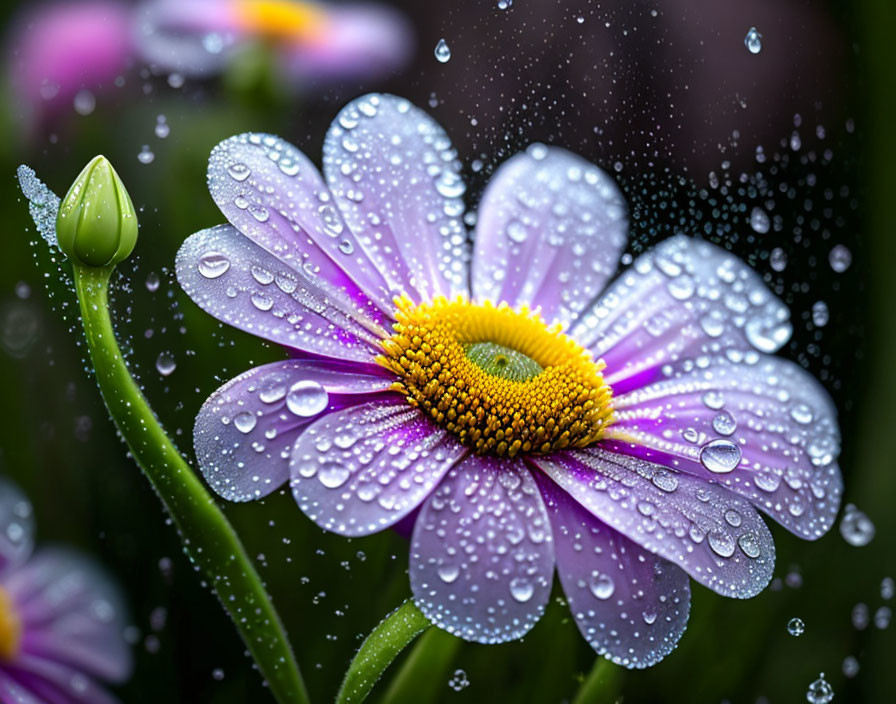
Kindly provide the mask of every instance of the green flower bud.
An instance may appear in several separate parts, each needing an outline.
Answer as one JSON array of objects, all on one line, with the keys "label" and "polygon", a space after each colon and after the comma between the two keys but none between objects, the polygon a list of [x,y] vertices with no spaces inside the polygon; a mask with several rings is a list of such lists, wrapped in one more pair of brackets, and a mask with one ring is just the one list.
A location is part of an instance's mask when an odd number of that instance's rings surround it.
[{"label": "green flower bud", "polygon": [[127,258],[136,244],[138,229],[137,219],[133,203],[119,176],[105,157],[97,156],[89,162],[77,178],[60,205],[56,221],[56,231],[59,247],[72,261],[95,267],[113,266]]}]

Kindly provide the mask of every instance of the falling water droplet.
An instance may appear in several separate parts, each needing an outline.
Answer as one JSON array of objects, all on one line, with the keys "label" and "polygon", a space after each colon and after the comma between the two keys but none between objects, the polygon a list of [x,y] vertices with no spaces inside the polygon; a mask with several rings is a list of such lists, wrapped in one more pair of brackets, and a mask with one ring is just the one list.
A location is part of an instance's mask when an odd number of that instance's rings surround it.
[{"label": "falling water droplet", "polygon": [[777,272],[781,272],[784,271],[787,265],[787,254],[780,248],[774,248],[769,255],[769,262],[772,269]]},{"label": "falling water droplet", "polygon": [[864,546],[871,542],[875,534],[875,526],[865,513],[860,510],[853,504],[847,504],[844,510],[844,514],[841,520],[839,527],[840,532],[843,537],[850,545],[859,547]]},{"label": "falling water droplet", "polygon": [[154,272],[150,272],[147,276],[145,284],[148,291],[153,292],[157,291],[160,285],[160,280],[158,275]]},{"label": "falling water droplet", "polygon": [[793,618],[788,621],[787,626],[787,632],[794,636],[799,636],[803,634],[805,629],[805,625],[803,621],[799,618]]},{"label": "falling water droplet", "polygon": [[498,0],[497,6],[501,10],[505,10],[512,6],[514,0]]},{"label": "falling water droplet", "polygon": [[768,232],[770,228],[770,220],[766,212],[761,207],[753,207],[750,218],[750,225],[754,231],[760,234],[764,234]]},{"label": "falling water droplet", "polygon": [[744,43],[749,52],[753,54],[757,54],[761,51],[762,47],[761,41],[762,35],[757,31],[756,27],[751,27],[745,36]]},{"label": "falling water droplet", "polygon": [[824,327],[829,321],[829,311],[828,307],[824,301],[818,301],[812,305],[812,318],[813,322],[816,327]]},{"label": "falling water droplet", "polygon": [[860,670],[858,661],[855,657],[850,655],[843,660],[842,667],[842,671],[845,677],[850,678],[854,678]]},{"label": "falling water droplet", "polygon": [[89,89],[81,89],[76,94],[73,102],[75,111],[82,116],[87,116],[94,112],[96,104],[96,100],[94,95]]},{"label": "falling water droplet", "polygon": [[139,162],[142,164],[147,165],[153,162],[155,157],[154,153],[150,150],[149,145],[143,145],[142,150],[139,152],[137,157]]},{"label": "falling water droplet", "polygon": [[824,678],[824,673],[820,673],[819,678],[810,684],[806,694],[807,701],[811,704],[828,704],[834,699],[834,694],[830,685]]},{"label": "falling water droplet", "polygon": [[164,139],[168,137],[170,133],[170,127],[167,123],[165,115],[159,114],[156,123],[154,130],[155,135],[160,139]]},{"label": "falling water droplet", "polygon": [[444,38],[443,38],[438,41],[434,51],[435,58],[441,63],[445,63],[449,61],[451,57],[451,51]]},{"label": "falling water droplet", "polygon": [[845,246],[841,244],[837,244],[830,250],[829,257],[829,262],[833,271],[837,273],[842,273],[848,269],[852,260],[852,255],[849,249]]},{"label": "falling water droplet", "polygon": [[173,373],[176,368],[176,362],[173,356],[168,352],[163,352],[158,355],[156,362],[156,368],[161,376],[166,377]]}]

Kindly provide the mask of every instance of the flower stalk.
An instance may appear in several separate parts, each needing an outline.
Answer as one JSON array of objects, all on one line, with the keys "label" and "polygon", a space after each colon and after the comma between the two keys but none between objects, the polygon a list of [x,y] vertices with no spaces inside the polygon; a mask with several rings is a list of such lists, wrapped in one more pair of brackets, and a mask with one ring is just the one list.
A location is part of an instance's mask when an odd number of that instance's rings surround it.
[{"label": "flower stalk", "polygon": [[186,554],[205,576],[231,618],[279,704],[308,704],[309,700],[299,668],[278,615],[250,558],[230,523],[165,432],[126,366],[112,327],[108,303],[108,290],[113,266],[128,255],[136,242],[136,219],[131,202],[118,176],[104,158],[98,156],[84,171],[61,204],[57,224],[60,246],[72,261],[75,287],[89,353],[104,403],[136,461],[163,502],[179,532]]},{"label": "flower stalk", "polygon": [[424,631],[432,626],[431,622],[417,607],[413,601],[409,599],[383,619],[364,641],[349,667],[336,698],[336,704],[356,704],[363,702],[383,673],[399,653]]}]

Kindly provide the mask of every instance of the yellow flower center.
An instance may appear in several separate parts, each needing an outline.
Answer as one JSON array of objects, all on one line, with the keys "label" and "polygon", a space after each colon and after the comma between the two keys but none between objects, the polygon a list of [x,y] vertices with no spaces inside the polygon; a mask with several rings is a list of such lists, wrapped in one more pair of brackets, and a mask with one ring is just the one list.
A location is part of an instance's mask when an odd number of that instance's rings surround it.
[{"label": "yellow flower center", "polygon": [[547,326],[537,313],[524,308],[517,311],[504,304],[474,304],[460,298],[450,301],[442,297],[416,305],[407,297],[397,298],[394,334],[382,342],[383,353],[376,360],[400,377],[393,388],[477,453],[513,457],[521,453],[545,453],[565,448],[582,448],[598,440],[612,420],[611,390],[602,377],[603,361],[594,361],[589,352],[560,331],[560,325]]},{"label": "yellow flower center", "polygon": [[241,25],[251,33],[275,40],[312,39],[319,35],[325,20],[325,13],[317,4],[290,0],[241,0],[236,7]]},{"label": "yellow flower center", "polygon": [[13,658],[18,654],[21,640],[22,630],[21,620],[13,600],[4,588],[0,586],[0,661],[9,660]]}]

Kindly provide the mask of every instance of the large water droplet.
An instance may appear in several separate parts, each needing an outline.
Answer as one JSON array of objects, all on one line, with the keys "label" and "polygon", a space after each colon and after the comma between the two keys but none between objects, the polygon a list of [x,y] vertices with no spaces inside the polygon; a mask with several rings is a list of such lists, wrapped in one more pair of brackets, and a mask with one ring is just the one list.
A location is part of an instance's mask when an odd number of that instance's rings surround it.
[{"label": "large water droplet", "polygon": [[447,584],[453,583],[459,575],[459,568],[455,565],[443,565],[438,568],[437,573],[440,579]]},{"label": "large water droplet", "polygon": [[802,635],[805,630],[805,625],[803,621],[799,618],[793,618],[788,621],[787,626],[787,630],[790,634],[794,636],[798,636]]},{"label": "large water droplet", "polygon": [[867,515],[852,504],[847,504],[839,526],[840,533],[848,544],[855,546],[864,546],[871,542],[875,534],[876,530],[874,525]]},{"label": "large water droplet", "polygon": [[318,382],[311,380],[304,380],[295,383],[290,388],[286,398],[287,407],[293,414],[302,417],[311,417],[317,415],[327,407],[329,400],[328,392]]},{"label": "large water droplet", "polygon": [[198,262],[198,269],[201,275],[209,279],[217,278],[227,272],[230,267],[230,262],[224,254],[213,251],[207,252],[201,256]]},{"label": "large water droplet", "polygon": [[523,603],[528,601],[534,595],[534,585],[530,579],[523,577],[517,577],[510,581],[510,590],[511,594],[516,601]]},{"label": "large water droplet", "polygon": [[818,679],[814,681],[810,684],[806,694],[806,698],[809,704],[828,704],[833,700],[834,696],[833,690],[831,686],[824,678],[824,673],[821,673]]},{"label": "large water droplet", "polygon": [[257,421],[255,414],[249,411],[243,411],[234,416],[233,421],[234,426],[242,433],[247,434],[255,428]]},{"label": "large water droplet", "polygon": [[702,465],[708,470],[714,473],[725,473],[733,471],[738,465],[741,459],[741,452],[740,447],[728,440],[721,439],[717,439],[705,444],[701,450],[699,458]]},{"label": "large water droplet", "polygon": [[770,228],[770,220],[766,212],[761,207],[753,207],[750,218],[750,224],[753,230],[760,234],[764,234],[768,232]]},{"label": "large water droplet", "polygon": [[350,471],[342,465],[335,462],[326,462],[320,468],[318,474],[319,481],[327,488],[334,489],[343,485],[347,480],[350,475]]},{"label": "large water droplet", "polygon": [[609,599],[615,591],[615,584],[612,578],[607,574],[594,571],[589,580],[589,589],[596,598],[603,600]]},{"label": "large water droplet", "polygon": [[231,164],[227,168],[228,174],[236,181],[241,182],[246,180],[251,174],[249,167],[246,164],[239,162]]},{"label": "large water droplet", "polygon": [[173,373],[176,368],[176,362],[173,356],[168,352],[161,352],[156,359],[156,368],[161,376],[166,377]]}]

